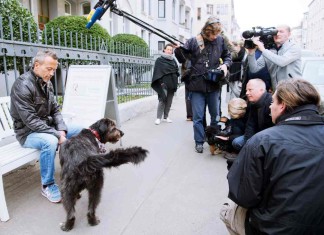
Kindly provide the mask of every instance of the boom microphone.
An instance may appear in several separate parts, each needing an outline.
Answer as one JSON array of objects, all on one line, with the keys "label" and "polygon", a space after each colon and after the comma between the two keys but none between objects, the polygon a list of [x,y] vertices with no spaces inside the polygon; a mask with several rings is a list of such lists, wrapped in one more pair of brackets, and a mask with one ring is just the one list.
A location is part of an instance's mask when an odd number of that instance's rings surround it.
[{"label": "boom microphone", "polygon": [[90,29],[96,21],[101,19],[101,18],[108,9],[108,8],[113,6],[115,1],[116,0],[99,0],[94,7],[95,11],[93,10],[90,12],[87,18],[88,20],[88,22],[86,26],[87,29]]}]

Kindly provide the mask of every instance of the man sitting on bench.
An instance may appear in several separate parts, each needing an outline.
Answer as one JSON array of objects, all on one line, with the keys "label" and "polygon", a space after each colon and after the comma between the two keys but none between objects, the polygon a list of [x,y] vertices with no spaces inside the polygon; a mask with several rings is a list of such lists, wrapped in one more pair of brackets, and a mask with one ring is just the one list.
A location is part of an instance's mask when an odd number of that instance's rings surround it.
[{"label": "man sitting on bench", "polygon": [[76,125],[66,125],[59,110],[59,106],[54,97],[54,91],[53,86],[50,80],[54,74],[58,66],[58,58],[55,52],[47,50],[45,51],[39,51],[36,55],[33,61],[33,67],[27,72],[21,75],[14,83],[11,92],[11,102],[10,113],[14,122],[14,129],[17,139],[22,146],[28,148],[40,149],[40,171],[42,187],[41,192],[49,201],[56,203],[61,202],[61,195],[58,187],[55,183],[54,175],[55,171],[55,158],[57,147],[68,138],[79,133],[82,128]]}]

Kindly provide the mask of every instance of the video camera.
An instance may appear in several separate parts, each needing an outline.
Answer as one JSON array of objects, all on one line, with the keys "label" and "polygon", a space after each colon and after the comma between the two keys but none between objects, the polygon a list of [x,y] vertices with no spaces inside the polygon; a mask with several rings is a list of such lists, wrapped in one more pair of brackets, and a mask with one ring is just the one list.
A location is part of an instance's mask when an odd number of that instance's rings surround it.
[{"label": "video camera", "polygon": [[244,42],[244,47],[248,49],[252,49],[256,47],[251,38],[254,37],[260,36],[259,40],[262,42],[263,42],[264,46],[266,49],[270,49],[275,47],[275,42],[274,44],[273,36],[277,35],[278,31],[275,27],[264,28],[259,26],[257,27],[252,27],[252,30],[248,30],[243,32],[242,35],[246,40]]}]

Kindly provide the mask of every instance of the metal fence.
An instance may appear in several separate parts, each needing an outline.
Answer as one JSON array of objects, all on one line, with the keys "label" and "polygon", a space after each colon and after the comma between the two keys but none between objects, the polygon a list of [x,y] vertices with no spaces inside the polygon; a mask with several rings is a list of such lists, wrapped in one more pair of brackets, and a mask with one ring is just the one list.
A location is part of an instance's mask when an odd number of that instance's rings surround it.
[{"label": "metal fence", "polygon": [[[81,64],[108,64],[112,65],[113,77],[115,81],[118,100],[118,103],[125,102],[135,99],[155,94],[150,85],[155,58],[154,57],[155,53],[151,51],[131,45],[109,41],[98,38],[92,38],[87,35],[78,35],[73,32],[60,31],[60,29],[56,32],[52,29],[50,33],[45,33],[46,27],[42,32],[38,28],[33,33],[30,23],[15,22],[9,18],[8,25],[4,25],[3,17],[0,16],[0,97],[10,95],[11,88],[15,79],[30,68],[32,59],[39,50],[50,49],[55,51],[59,58],[59,66],[52,80],[55,89],[56,97],[60,96],[64,97],[65,85],[69,67],[70,65]],[[64,40],[55,42],[54,37],[55,33],[64,35]],[[72,45],[83,45],[74,47]]]}]

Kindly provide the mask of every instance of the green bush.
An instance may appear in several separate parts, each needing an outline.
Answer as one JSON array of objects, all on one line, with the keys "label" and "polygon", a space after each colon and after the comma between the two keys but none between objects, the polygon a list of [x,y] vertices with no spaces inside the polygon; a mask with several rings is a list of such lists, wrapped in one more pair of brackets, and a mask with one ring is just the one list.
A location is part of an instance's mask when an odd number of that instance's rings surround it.
[{"label": "green bush", "polygon": [[[0,16],[2,19],[2,33],[1,38],[7,40],[21,41],[28,42],[37,42],[37,25],[31,13],[27,9],[22,6],[18,0],[0,0]],[[13,70],[14,68],[13,57],[6,58],[6,70]],[[17,69],[21,73],[23,70],[23,64],[21,58],[17,58]],[[0,72],[4,73],[4,60],[2,56],[0,59]],[[12,23],[12,30],[10,30],[10,18]],[[29,61],[27,58],[26,65]]]},{"label": "green bush", "polygon": [[96,23],[89,29],[86,28],[87,21],[86,17],[82,16],[60,16],[50,21],[46,24],[46,28],[45,33],[43,37],[43,43],[47,43],[48,45],[52,45],[86,49],[99,50],[103,41],[107,46],[107,44],[111,37],[110,36],[106,29],[105,29]]},{"label": "green bush", "polygon": [[[32,42],[36,42],[37,38],[37,25],[32,15],[27,9],[22,6],[18,0],[0,0],[0,15],[2,18],[2,29],[3,33],[2,38],[6,40],[22,41],[26,42],[28,41]],[[12,28],[13,38],[11,38],[11,33],[10,29],[9,16],[12,21]],[[30,27],[30,41],[28,31]],[[20,33],[22,29],[22,36]],[[21,28],[20,26],[21,23]]]},{"label": "green bush", "polygon": [[112,52],[119,54],[124,54],[138,56],[144,57],[148,57],[149,55],[149,48],[146,42],[141,38],[135,35],[129,34],[118,34],[112,37],[113,45],[114,46],[110,46],[112,50]]}]

